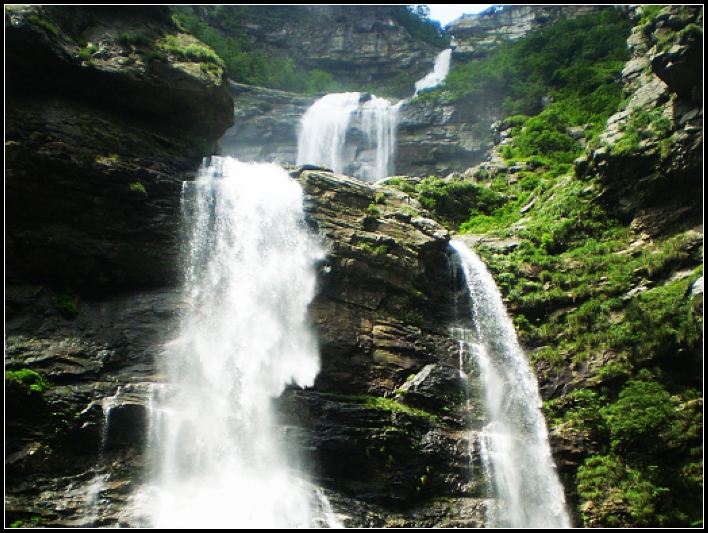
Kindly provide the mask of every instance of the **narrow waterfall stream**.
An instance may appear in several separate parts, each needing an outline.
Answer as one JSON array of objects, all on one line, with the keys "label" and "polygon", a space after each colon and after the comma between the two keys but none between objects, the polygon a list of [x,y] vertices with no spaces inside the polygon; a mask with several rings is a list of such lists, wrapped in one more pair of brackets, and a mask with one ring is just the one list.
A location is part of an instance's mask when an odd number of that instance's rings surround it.
[{"label": "narrow waterfall stream", "polygon": [[488,422],[480,434],[479,443],[484,468],[491,478],[493,486],[493,494],[498,500],[498,505],[487,513],[487,527],[504,527],[559,528],[570,527],[564,495],[551,454],[545,421],[541,412],[541,401],[536,381],[517,339],[513,324],[507,314],[499,290],[483,262],[463,242],[452,240],[451,246],[459,258],[469,293],[472,307],[468,328],[453,333],[458,337],[463,352],[478,369],[484,392]]},{"label": "narrow waterfall stream", "polygon": [[306,308],[315,293],[315,262],[322,252],[304,225],[301,187],[280,167],[268,164],[246,164],[230,158],[213,157],[195,182],[184,182],[182,204],[189,240],[185,293],[187,306],[178,337],[164,349],[166,384],[159,388],[151,412],[151,444],[155,468],[148,522],[153,527],[264,527],[271,528],[310,527],[313,522],[314,491],[295,469],[277,431],[270,402],[289,384],[311,385],[319,368],[316,340],[307,322]]},{"label": "narrow waterfall stream", "polygon": [[449,71],[452,53],[452,49],[446,49],[439,53],[435,61],[433,70],[424,77],[415,83],[415,95],[422,91],[434,88],[441,84],[445,79]]}]

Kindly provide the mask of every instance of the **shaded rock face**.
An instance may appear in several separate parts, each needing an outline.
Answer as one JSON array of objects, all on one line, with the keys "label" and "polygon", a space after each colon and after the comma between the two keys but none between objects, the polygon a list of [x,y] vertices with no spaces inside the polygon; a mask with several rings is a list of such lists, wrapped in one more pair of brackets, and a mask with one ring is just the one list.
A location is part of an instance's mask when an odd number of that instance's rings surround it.
[{"label": "shaded rock face", "polygon": [[293,164],[297,161],[298,128],[301,118],[316,98],[290,93],[230,82],[230,91],[234,99],[234,126],[227,130],[219,142],[222,153],[244,161],[272,162]]},{"label": "shaded rock face", "polygon": [[[601,200],[622,219],[631,223],[634,230],[656,236],[677,225],[688,227],[701,223],[703,129],[703,113],[701,97],[702,77],[702,33],[694,29],[702,24],[703,12],[700,6],[669,6],[648,22],[634,26],[628,42],[632,57],[622,72],[628,99],[626,107],[611,117],[601,138],[602,146],[591,153],[587,160],[578,161],[577,170],[580,175],[595,173],[600,176],[605,187]],[[636,24],[641,17],[641,7],[629,12]]]},{"label": "shaded rock face", "polygon": [[488,101],[457,101],[446,104],[432,103],[428,101],[413,100],[404,104],[400,109],[396,158],[396,174],[426,177],[430,175],[444,176],[452,172],[461,172],[485,159],[493,146],[493,136],[489,126],[503,114],[499,105],[490,105]]},{"label": "shaded rock face", "polygon": [[454,316],[452,297],[462,281],[453,277],[446,230],[428,218],[415,200],[392,188],[374,186],[319,171],[303,171],[298,175],[306,194],[305,206],[309,222],[317,230],[327,248],[327,257],[320,266],[318,294],[310,307],[310,315],[320,339],[321,369],[312,389],[286,391],[280,402],[287,431],[313,464],[314,479],[328,490],[333,507],[348,526],[482,525],[487,496],[479,456],[469,453],[470,439],[477,438],[470,428],[478,427],[483,417],[476,410],[477,420],[471,422],[466,400],[478,397],[479,383],[463,383],[458,373],[458,344],[449,337],[448,327]]},{"label": "shaded rock face", "polygon": [[500,7],[494,7],[478,14],[463,15],[446,26],[445,31],[454,37],[453,44],[453,56],[462,59],[468,59],[482,55],[497,44],[501,40],[515,40],[524,36],[530,31],[551,24],[561,18],[573,18],[600,10],[603,6],[577,6],[539,5],[534,6],[514,5]]},{"label": "shaded rock face", "polygon": [[[181,181],[192,174],[217,137],[232,123],[232,103],[222,71],[203,71],[198,64],[163,54],[159,60],[150,58],[159,53],[156,43],[166,35],[177,33],[161,9],[136,8],[125,10],[94,8],[15,8],[6,10],[6,43],[8,48],[6,122],[7,265],[9,281],[48,282],[85,291],[161,285],[176,278],[179,219],[179,198]],[[143,45],[126,44],[126,35],[139,35]]]}]

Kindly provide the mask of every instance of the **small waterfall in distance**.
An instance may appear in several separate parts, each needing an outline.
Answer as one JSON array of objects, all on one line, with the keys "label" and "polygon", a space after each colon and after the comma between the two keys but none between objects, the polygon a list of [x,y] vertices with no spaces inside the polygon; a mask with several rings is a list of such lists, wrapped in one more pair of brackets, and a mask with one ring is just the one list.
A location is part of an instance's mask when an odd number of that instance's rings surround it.
[{"label": "small waterfall in distance", "polygon": [[168,382],[159,387],[151,407],[150,448],[155,466],[145,520],[152,527],[206,528],[211,527],[265,527],[272,528],[309,527],[314,523],[313,511],[323,499],[293,465],[278,432],[271,403],[288,384],[311,385],[319,368],[317,344],[307,320],[307,306],[315,293],[315,263],[322,253],[304,224],[302,188],[280,167],[269,164],[246,164],[230,158],[213,157],[210,165],[203,167],[197,181],[184,183],[182,203],[189,241],[185,294],[187,305],[178,337],[165,347],[164,368]]},{"label": "small waterfall in distance", "polygon": [[[298,150],[296,163],[300,165],[309,164],[320,165],[331,169],[335,172],[350,175],[366,181],[376,181],[395,174],[395,151],[399,109],[406,100],[401,100],[394,104],[383,98],[360,92],[330,93],[316,100],[301,118],[298,135]],[[443,82],[449,70],[452,49],[447,49],[438,54],[432,71],[416,83],[414,97],[420,91],[432,88]]]},{"label": "small waterfall in distance", "polygon": [[[315,164],[330,168],[336,173],[344,173],[368,181],[376,181],[392,174],[395,150],[397,118],[399,104],[392,104],[385,99],[358,92],[328,94],[317,100],[306,112],[301,119],[298,141],[297,164]],[[352,140],[352,129],[356,129],[357,138]]]},{"label": "small waterfall in distance", "polygon": [[434,88],[441,84],[446,78],[448,74],[450,66],[452,51],[452,49],[446,49],[439,53],[435,61],[433,71],[429,73],[423,78],[419,80],[415,83],[415,95],[422,91]]},{"label": "small waterfall in distance", "polygon": [[513,324],[508,316],[499,291],[491,275],[480,258],[462,242],[453,240],[450,245],[459,258],[468,289],[472,310],[468,322],[471,327],[453,331],[460,343],[461,352],[471,359],[470,363],[477,367],[483,385],[488,422],[479,436],[480,453],[485,471],[491,479],[498,506],[488,510],[486,521],[488,527],[535,528],[570,528],[563,489],[560,483],[551,454],[545,421],[541,411],[541,401],[536,381],[523,351],[518,342]]}]

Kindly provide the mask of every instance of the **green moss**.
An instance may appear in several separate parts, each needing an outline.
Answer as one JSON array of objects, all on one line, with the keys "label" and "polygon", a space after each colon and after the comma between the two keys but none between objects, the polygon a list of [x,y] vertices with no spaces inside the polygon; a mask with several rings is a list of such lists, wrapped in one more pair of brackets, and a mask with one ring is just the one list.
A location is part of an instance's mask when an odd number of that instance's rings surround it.
[{"label": "green moss", "polygon": [[214,50],[204,44],[196,42],[184,34],[171,35],[167,34],[164,38],[157,42],[158,48],[168,54],[173,55],[177,60],[201,63],[200,62],[210,63],[223,68],[224,62]]},{"label": "green moss", "polygon": [[398,412],[425,419],[431,422],[437,422],[437,416],[425,410],[408,406],[393,399],[374,396],[358,395],[329,395],[338,401],[349,402],[361,404],[366,408],[370,409],[390,412],[394,413]]},{"label": "green moss", "polygon": [[18,383],[27,389],[27,394],[41,394],[50,388],[51,384],[39,373],[33,370],[26,368],[15,371],[5,371],[5,379],[11,381]]},{"label": "green moss", "polygon": [[64,318],[71,319],[75,318],[79,314],[76,295],[72,292],[67,292],[56,295],[55,306],[57,310]]},{"label": "green moss", "polygon": [[144,186],[141,182],[137,181],[129,184],[129,188],[130,192],[141,196],[147,196],[147,192]]},{"label": "green moss", "polygon": [[377,256],[385,255],[388,251],[388,246],[385,244],[374,245],[370,243],[363,241],[358,241],[355,246],[359,249],[363,250],[368,253],[372,255]]},{"label": "green moss", "polygon": [[27,21],[36,26],[51,34],[53,37],[58,38],[60,34],[60,30],[56,24],[44,16],[38,13],[33,13],[27,16]]}]

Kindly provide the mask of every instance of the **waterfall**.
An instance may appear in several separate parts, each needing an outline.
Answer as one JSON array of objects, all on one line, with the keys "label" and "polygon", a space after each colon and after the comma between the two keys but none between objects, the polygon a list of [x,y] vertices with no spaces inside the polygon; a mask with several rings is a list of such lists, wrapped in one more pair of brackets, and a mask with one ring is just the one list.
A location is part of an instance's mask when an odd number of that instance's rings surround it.
[{"label": "waterfall", "polygon": [[308,325],[306,309],[315,292],[315,263],[322,253],[305,227],[300,186],[279,166],[267,164],[246,164],[230,158],[213,157],[210,165],[203,167],[196,182],[184,182],[182,201],[184,219],[190,235],[185,288],[186,307],[178,336],[164,348],[166,384],[157,390],[157,399],[151,404],[150,443],[155,465],[147,523],[159,528],[260,527],[273,528],[308,527],[314,523],[311,508],[315,498],[308,483],[294,466],[279,435],[271,403],[288,384],[312,385],[319,366],[316,340]]},{"label": "waterfall", "polygon": [[452,51],[452,49],[446,49],[439,53],[435,61],[433,71],[429,73],[424,77],[415,83],[415,95],[422,91],[434,88],[442,83],[445,79],[449,71]]},{"label": "waterfall", "polygon": [[478,368],[485,393],[485,400],[488,422],[480,434],[480,450],[484,468],[493,480],[493,490],[499,501],[498,509],[488,511],[487,523],[488,527],[522,527],[551,528],[570,527],[564,495],[550,451],[545,421],[541,412],[541,401],[536,382],[524,353],[518,342],[513,325],[507,314],[500,294],[492,277],[481,260],[462,242],[452,240],[451,245],[460,260],[471,302],[470,328],[460,338],[460,342],[465,344],[467,355]]},{"label": "waterfall", "polygon": [[313,103],[301,119],[298,137],[298,147],[297,164],[313,164],[330,168],[336,173],[345,173],[364,180],[373,181],[385,178],[393,173],[394,156],[395,152],[397,119],[399,104],[393,104],[385,99],[359,92],[327,94]]}]

